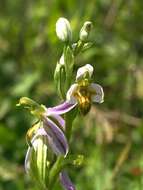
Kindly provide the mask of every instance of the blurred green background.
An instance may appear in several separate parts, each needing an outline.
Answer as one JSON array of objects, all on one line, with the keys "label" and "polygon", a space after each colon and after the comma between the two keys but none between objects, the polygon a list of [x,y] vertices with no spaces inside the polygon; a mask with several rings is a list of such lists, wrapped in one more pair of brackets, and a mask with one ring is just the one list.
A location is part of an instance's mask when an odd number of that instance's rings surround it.
[{"label": "blurred green background", "polygon": [[[58,41],[55,32],[55,24],[57,19],[62,16],[68,18],[71,23],[75,42],[78,38],[79,31],[84,21],[89,20],[93,22],[94,26],[90,40],[96,43],[92,48],[81,54],[76,59],[75,72],[78,67],[88,63],[92,64],[95,68],[94,81],[102,85],[105,93],[105,102],[101,105],[97,105],[93,106],[89,114],[84,118],[79,115],[74,124],[73,135],[71,144],[73,153],[84,154],[86,162],[81,168],[69,168],[70,174],[72,179],[75,183],[78,190],[142,190],[143,186],[143,89],[143,1],[139,0],[129,0],[125,1],[121,0],[92,0],[88,1],[84,0],[13,0],[0,0],[0,190],[35,190],[34,186],[28,177],[25,173],[23,165],[27,146],[25,140],[25,135],[27,130],[31,125],[33,118],[24,110],[15,106],[20,96],[28,96],[39,102],[51,106],[61,102],[57,95],[53,80],[54,67],[62,52],[63,44]],[[54,189],[60,190],[58,183]]]}]

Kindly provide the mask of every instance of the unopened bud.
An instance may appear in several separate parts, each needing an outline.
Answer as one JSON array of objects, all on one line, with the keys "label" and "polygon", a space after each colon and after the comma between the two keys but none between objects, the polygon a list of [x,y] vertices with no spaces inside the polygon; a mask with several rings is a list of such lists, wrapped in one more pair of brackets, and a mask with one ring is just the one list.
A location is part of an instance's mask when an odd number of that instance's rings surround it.
[{"label": "unopened bud", "polygon": [[88,21],[86,21],[80,31],[80,32],[79,36],[80,40],[84,42],[88,40],[89,34],[91,30],[92,26],[92,22]]},{"label": "unopened bud", "polygon": [[72,39],[72,34],[71,27],[69,21],[65,18],[62,17],[58,19],[56,23],[56,33],[59,39],[64,42],[70,42]]},{"label": "unopened bud", "polygon": [[73,161],[73,165],[77,167],[82,165],[84,162],[84,156],[82,155],[78,155],[76,159]]}]

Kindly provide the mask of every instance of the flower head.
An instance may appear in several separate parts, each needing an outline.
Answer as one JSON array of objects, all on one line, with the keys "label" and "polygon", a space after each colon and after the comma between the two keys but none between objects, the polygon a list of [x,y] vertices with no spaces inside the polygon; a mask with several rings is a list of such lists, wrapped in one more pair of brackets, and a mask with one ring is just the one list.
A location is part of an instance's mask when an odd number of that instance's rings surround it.
[{"label": "flower head", "polygon": [[[53,163],[53,156],[55,155],[58,157],[64,157],[68,154],[69,148],[68,142],[66,138],[64,133],[65,127],[65,122],[63,118],[58,113],[62,114],[66,112],[65,111],[63,105],[59,105],[57,109],[54,113],[50,111],[50,108],[46,108],[45,106],[41,105],[40,105],[34,101],[26,97],[22,97],[24,98],[21,98],[18,105],[22,105],[30,110],[31,113],[38,118],[38,121],[28,130],[27,135],[28,148],[25,159],[25,168],[26,172],[36,179],[38,185],[43,187],[43,189],[46,189],[47,185],[46,181],[48,180],[48,172],[50,169],[50,165],[52,161]],[[61,174],[62,176],[62,171]]]},{"label": "flower head", "polygon": [[77,72],[76,79],[76,83],[72,84],[68,91],[66,95],[66,101],[62,104],[58,106],[51,108],[47,109],[53,114],[62,114],[68,112],[74,108],[74,107],[78,106],[79,109],[83,115],[87,114],[89,111],[91,107],[92,103],[96,102],[98,103],[102,103],[104,100],[104,94],[103,89],[99,84],[93,83],[92,84],[91,79],[93,72],[93,67],[89,64],[79,68]]},{"label": "flower head", "polygon": [[76,79],[76,83],[72,85],[71,86],[67,93],[67,100],[73,104],[78,104],[80,110],[84,115],[89,112],[89,111],[91,107],[92,102],[102,103],[104,100],[104,93],[102,88],[99,84],[93,83],[91,83],[91,79],[93,72],[93,67],[90,65],[88,64],[78,69]]},{"label": "flower head", "polygon": [[[51,149],[54,154],[58,155],[62,155],[66,156],[68,152],[69,148],[67,140],[64,134],[65,125],[65,121],[64,120],[59,114],[58,110],[53,113],[54,112],[50,112],[50,109],[48,109],[44,106],[37,103],[29,98],[25,97],[22,97],[20,100],[18,105],[22,105],[30,110],[31,113],[38,118],[38,122],[35,124],[28,130],[27,135],[27,141],[29,145],[29,147],[26,158],[27,161],[30,156],[31,152],[32,149],[36,150],[37,148],[37,143],[39,138],[43,138],[46,139],[46,145]],[[65,110],[61,110],[60,113],[61,114],[65,113]],[[28,168],[29,167],[25,166],[25,168]],[[26,160],[26,163],[27,164],[28,163]]]},{"label": "flower head", "polygon": [[84,114],[84,115],[88,113],[91,107],[92,102],[102,103],[104,100],[104,94],[103,89],[99,84],[93,83],[92,84],[91,79],[93,72],[93,67],[90,65],[88,64],[78,69],[76,79],[76,83],[72,85],[71,86],[67,93],[67,94],[66,98],[68,102],[75,105],[76,104],[78,104],[78,106],[82,114]]},{"label": "flower head", "polygon": [[[52,113],[49,108],[48,110],[46,107],[42,106],[43,109],[42,112],[40,112],[40,120],[37,122],[42,124],[39,125],[35,124],[28,130],[27,134],[27,138],[28,142],[32,142],[32,139],[36,139],[39,136],[46,136],[47,138],[47,143],[55,154],[57,155],[60,154],[66,155],[68,152],[68,143],[63,131],[65,128],[65,122],[63,118],[59,115],[58,116],[58,112]],[[36,117],[39,112],[35,109],[39,109],[40,110],[40,105],[38,105],[38,108],[34,108],[33,112],[31,113],[36,113]],[[60,113],[64,113],[64,110],[63,112]],[[30,143],[29,144],[30,146]]]},{"label": "flower head", "polygon": [[[63,114],[69,111],[73,106],[72,107],[65,103],[55,107],[54,109],[50,108],[46,109],[43,105],[41,110],[40,105],[28,98],[25,97],[20,100],[20,104],[22,104],[32,111],[31,112],[31,113],[37,116],[40,114],[39,118],[41,119],[36,123],[28,130],[27,135],[28,144],[29,146],[26,154],[25,161],[25,169],[27,173],[28,173],[36,179],[37,179],[38,183],[44,187],[46,190],[45,181],[47,181],[48,174],[47,176],[47,169],[48,171],[50,165],[50,161],[48,161],[49,156],[48,151],[51,155],[55,154],[58,158],[58,156],[62,156],[66,157],[67,154],[69,149],[67,140],[64,134],[65,127],[65,123],[64,119],[58,114]],[[66,190],[75,190],[75,188],[70,179],[66,171],[60,171],[59,177],[63,186]],[[70,109],[67,108],[69,107]]]}]

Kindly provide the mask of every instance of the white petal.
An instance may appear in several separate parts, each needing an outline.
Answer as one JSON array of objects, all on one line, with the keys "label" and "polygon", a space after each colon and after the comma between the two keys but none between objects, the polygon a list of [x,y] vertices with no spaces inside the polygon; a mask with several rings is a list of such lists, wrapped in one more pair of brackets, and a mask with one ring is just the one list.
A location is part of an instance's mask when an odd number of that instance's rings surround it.
[{"label": "white petal", "polygon": [[89,90],[93,93],[92,97],[92,101],[95,102],[101,103],[104,102],[104,94],[103,89],[100,85],[95,83],[91,83],[90,87],[89,85]]},{"label": "white petal", "polygon": [[71,85],[71,86],[68,91],[66,97],[67,101],[69,101],[69,103],[73,104],[77,103],[77,101],[75,97],[72,95],[77,91],[78,85],[79,84],[75,84]]},{"label": "white petal", "polygon": [[77,80],[81,79],[85,74],[86,73],[88,72],[90,79],[93,73],[93,69],[94,70],[92,66],[90,64],[86,64],[85,66],[79,68],[77,72],[76,79]]}]

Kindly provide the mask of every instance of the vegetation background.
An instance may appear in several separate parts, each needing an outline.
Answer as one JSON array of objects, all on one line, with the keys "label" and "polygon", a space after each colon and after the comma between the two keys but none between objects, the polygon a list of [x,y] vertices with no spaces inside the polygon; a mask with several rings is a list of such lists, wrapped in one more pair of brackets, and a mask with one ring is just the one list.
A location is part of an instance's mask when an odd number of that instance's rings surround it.
[{"label": "vegetation background", "polygon": [[[35,190],[34,186],[28,177],[25,173],[23,165],[27,147],[25,139],[25,135],[32,122],[32,117],[27,113],[21,109],[15,106],[20,96],[28,96],[43,104],[50,106],[55,105],[60,102],[56,92],[53,80],[53,74],[56,63],[60,56],[63,44],[58,41],[55,32],[55,24],[57,19],[62,16],[68,18],[71,23],[75,42],[78,38],[79,31],[84,21],[89,20],[93,21],[94,27],[90,39],[94,42],[94,46],[90,49],[77,57],[75,70],[78,67],[88,63],[93,65],[95,69],[94,77],[95,81],[103,86],[105,94],[105,102],[101,105],[97,105],[93,106],[89,114],[83,119],[80,115],[74,124],[72,143],[72,152],[85,155],[85,162],[82,167],[69,169],[72,179],[75,183],[78,190],[142,190],[143,186],[143,89],[143,1],[139,0],[129,0],[125,1],[121,0],[92,0],[88,1],[84,0],[22,0],[0,0],[0,190]],[[56,185],[55,190],[63,189]]]}]

